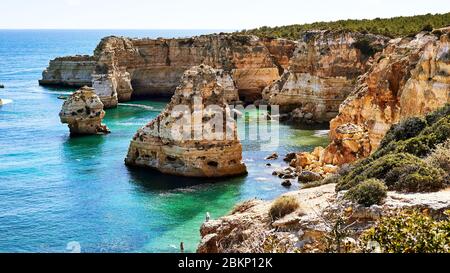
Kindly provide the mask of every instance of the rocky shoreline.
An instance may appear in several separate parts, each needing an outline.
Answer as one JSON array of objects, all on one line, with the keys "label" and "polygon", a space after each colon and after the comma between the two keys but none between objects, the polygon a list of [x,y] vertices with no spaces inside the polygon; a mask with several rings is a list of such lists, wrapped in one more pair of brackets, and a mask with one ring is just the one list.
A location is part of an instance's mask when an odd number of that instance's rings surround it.
[{"label": "rocky shoreline", "polygon": [[[305,32],[297,41],[231,34],[206,35],[184,39],[132,39],[121,37],[105,37],[91,56],[62,57],[51,61],[40,83],[72,85],[90,84],[98,101],[106,108],[116,107],[119,102],[138,97],[172,96],[171,102],[160,116],[139,130],[133,138],[125,161],[127,165],[152,168],[167,174],[197,177],[219,177],[244,174],[247,170],[242,162],[242,147],[237,137],[235,120],[230,114],[229,104],[247,104],[279,106],[283,117],[297,124],[330,123],[330,146],[316,148],[311,152],[293,153],[286,156],[286,168],[272,173],[282,179],[282,186],[289,187],[295,179],[309,188],[287,194],[273,202],[249,201],[237,207],[230,215],[205,223],[201,229],[202,241],[198,249],[200,253],[222,252],[324,252],[330,250],[321,239],[328,237],[336,223],[352,225],[355,229],[352,235],[337,239],[339,252],[343,238],[356,251],[359,235],[376,226],[378,220],[393,213],[413,208],[420,209],[441,217],[450,206],[447,141],[450,135],[449,118],[450,89],[450,60],[449,55],[450,27],[428,31],[423,31],[414,36],[394,39],[368,33],[317,30]],[[195,109],[194,99],[200,97],[202,106],[219,105],[223,114],[223,121],[232,127],[232,139],[208,140],[175,139],[172,128],[178,123],[187,123],[192,119],[185,114]],[[272,210],[281,203],[288,208],[275,219]],[[174,107],[186,104],[190,110],[174,114]],[[212,120],[217,115],[208,113],[199,117],[205,122]],[[267,161],[279,157],[274,153]]]}]

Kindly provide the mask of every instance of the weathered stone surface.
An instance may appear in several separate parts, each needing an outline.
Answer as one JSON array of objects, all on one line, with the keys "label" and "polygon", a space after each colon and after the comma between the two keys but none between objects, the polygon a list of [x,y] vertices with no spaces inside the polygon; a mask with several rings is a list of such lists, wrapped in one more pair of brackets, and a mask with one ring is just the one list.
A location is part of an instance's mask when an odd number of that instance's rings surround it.
[{"label": "weathered stone surface", "polygon": [[309,171],[303,171],[303,173],[302,171],[298,177],[299,182],[306,183],[322,180],[322,176],[320,174]]},{"label": "weathered stone surface", "polygon": [[368,133],[362,128],[356,125],[352,124],[343,124],[337,128],[332,142],[323,153],[320,161],[324,164],[328,164],[335,165],[339,166],[346,163],[355,161],[359,159],[364,158],[370,155],[371,151],[370,141]]},{"label": "weathered stone surface", "polygon": [[57,85],[78,87],[87,86],[91,86],[92,82],[92,76],[91,76],[94,71],[96,65],[96,61],[94,57],[88,56],[70,56],[68,57],[63,57],[57,58],[51,61],[48,68],[42,73],[42,80],[38,81],[42,85]]},{"label": "weathered stone surface", "polygon": [[[284,252],[324,252],[324,236],[329,234],[334,226],[333,219],[340,214],[345,215],[356,230],[362,231],[374,225],[379,218],[400,210],[413,208],[428,210],[431,214],[440,215],[450,208],[450,198],[449,189],[434,193],[427,193],[405,194],[390,192],[384,203],[380,206],[376,205],[368,208],[354,204],[343,198],[344,193],[335,193],[335,184],[329,184],[317,188],[305,189],[285,194],[291,196],[295,196],[301,207],[295,212],[284,217],[272,223],[268,216],[272,202],[266,202],[254,200],[245,202],[230,214],[212,222],[205,223],[200,229],[203,240],[198,249],[199,253],[259,253],[268,250],[263,246],[267,238],[276,238],[278,242],[285,242],[280,250]],[[208,244],[206,239],[210,238],[213,233],[215,244]],[[310,248],[311,245],[320,248]]]},{"label": "weathered stone surface", "polygon": [[[172,96],[185,70],[195,65],[205,64],[224,71],[225,75],[224,81],[231,85],[230,76],[242,100],[252,101],[261,98],[261,90],[279,78],[280,72],[292,54],[294,42],[280,39],[269,39],[261,40],[254,36],[218,34],[180,39],[132,39],[112,36],[104,38],[96,48],[93,57],[87,57],[95,61],[90,63],[90,73],[84,77],[84,84],[91,83],[90,74],[94,74],[94,81],[109,96],[101,96],[107,100],[116,93],[119,101],[127,100],[132,96]],[[63,76],[75,74],[81,64],[81,60],[74,60],[73,65],[62,65],[55,61],[51,62],[41,82],[47,84],[74,84],[70,77]],[[112,104],[106,100],[106,104]]]},{"label": "weathered stone surface", "polygon": [[358,33],[346,32],[312,31],[305,33],[303,37],[299,42],[291,60],[289,67],[278,81],[266,88],[263,92],[264,99],[273,105],[280,105],[282,112],[290,112],[296,109],[293,119],[298,122],[327,122],[338,114],[339,105],[344,101],[356,85],[356,78],[367,71],[370,66],[374,51],[382,49],[387,41],[386,37]]},{"label": "weathered stone surface", "polygon": [[70,129],[71,135],[86,135],[104,133],[110,133],[107,127],[101,123],[105,115],[105,111],[103,109],[103,104],[92,88],[84,87],[71,95],[64,103],[61,111],[59,115],[62,123],[67,123]]},{"label": "weathered stone surface", "polygon": [[226,102],[224,89],[218,82],[219,72],[208,66],[202,65],[191,68],[184,73],[180,85],[165,110],[155,119],[137,132],[131,143],[126,161],[127,165],[152,168],[167,174],[195,177],[218,177],[246,174],[246,168],[242,161],[242,147],[237,137],[236,123]]},{"label": "weathered stone surface", "polygon": [[394,124],[405,118],[413,116],[421,116],[437,109],[450,101],[450,76],[449,39],[450,27],[430,33],[421,33],[413,37],[392,40],[382,53],[376,55],[373,66],[360,80],[354,91],[340,107],[339,115],[331,123],[331,136],[332,140],[340,138],[336,129],[344,124],[350,123],[358,126],[368,133],[371,151],[375,150],[390,127]]}]

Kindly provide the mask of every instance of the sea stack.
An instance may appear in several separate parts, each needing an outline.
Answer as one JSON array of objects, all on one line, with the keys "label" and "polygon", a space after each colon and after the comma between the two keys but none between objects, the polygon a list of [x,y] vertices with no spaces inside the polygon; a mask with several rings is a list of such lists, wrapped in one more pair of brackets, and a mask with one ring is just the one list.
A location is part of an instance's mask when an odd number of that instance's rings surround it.
[{"label": "sea stack", "polygon": [[221,72],[205,65],[191,67],[185,72],[174,95],[164,111],[156,118],[138,131],[131,142],[128,154],[125,161],[128,166],[148,167],[166,174],[193,177],[222,177],[246,174],[246,167],[242,161],[242,147],[237,135],[236,123],[231,114],[230,109],[226,101],[226,92],[220,82]]},{"label": "sea stack", "polygon": [[71,95],[64,103],[61,111],[59,115],[62,123],[67,123],[69,127],[71,135],[86,135],[103,134],[111,132],[106,126],[101,123],[105,115],[105,111],[103,109],[103,104],[92,88],[88,87],[84,87]]}]

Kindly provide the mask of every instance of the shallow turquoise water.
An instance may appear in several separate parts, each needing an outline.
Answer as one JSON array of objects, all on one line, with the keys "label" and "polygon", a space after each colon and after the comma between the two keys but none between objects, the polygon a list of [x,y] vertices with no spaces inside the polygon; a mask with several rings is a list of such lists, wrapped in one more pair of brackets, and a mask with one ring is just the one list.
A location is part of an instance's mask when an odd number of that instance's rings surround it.
[{"label": "shallow turquoise water", "polygon": [[[245,177],[220,180],[197,180],[166,176],[146,170],[129,169],[123,164],[130,140],[137,129],[155,117],[165,107],[166,101],[135,101],[107,111],[105,121],[113,134],[70,139],[67,127],[59,122],[58,114],[63,101],[56,98],[63,94],[70,94],[70,89],[38,87],[37,80],[50,59],[60,55],[91,53],[101,37],[110,34],[133,36],[185,36],[208,31],[171,32],[135,31],[0,31],[0,82],[7,87],[0,90],[0,98],[14,100],[0,109],[0,252],[65,252],[68,242],[77,241],[84,252],[177,252],[179,244],[183,240],[188,251],[194,251],[199,240],[199,229],[207,211],[215,218],[224,215],[238,202],[253,198],[270,199],[286,191],[280,184],[280,180],[271,176],[273,169],[282,164],[281,159],[273,163],[274,167],[266,167],[264,159],[270,152],[261,150],[261,145],[254,141],[243,141],[244,157],[250,174]],[[319,131],[305,131],[281,125],[281,144],[271,148],[281,154],[291,151],[310,150],[314,146],[326,143],[325,136],[315,136]]]}]

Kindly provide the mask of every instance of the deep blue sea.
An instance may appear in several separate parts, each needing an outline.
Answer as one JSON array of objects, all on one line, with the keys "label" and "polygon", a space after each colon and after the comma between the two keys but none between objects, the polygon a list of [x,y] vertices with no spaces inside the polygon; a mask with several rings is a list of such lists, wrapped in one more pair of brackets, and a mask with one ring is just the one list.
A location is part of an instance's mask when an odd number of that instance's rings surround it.
[{"label": "deep blue sea", "polygon": [[[120,35],[132,37],[181,37],[207,33],[212,31],[191,30],[187,31],[165,30],[108,30],[90,31],[38,30],[6,31],[0,30],[0,84],[5,85],[5,89],[0,89],[0,98],[9,103],[0,107],[0,252],[66,252],[74,245],[79,245],[82,252],[178,252],[180,241],[184,242],[187,251],[194,252],[200,239],[199,230],[207,211],[215,218],[225,215],[238,202],[251,198],[271,199],[288,190],[280,186],[280,180],[271,176],[273,169],[282,165],[281,159],[273,163],[273,167],[267,167],[264,158],[271,153],[262,150],[258,142],[243,140],[244,158],[250,174],[245,177],[214,181],[185,179],[163,175],[147,170],[128,169],[124,164],[129,142],[137,129],[153,119],[164,107],[167,101],[155,100],[134,101],[107,111],[105,122],[111,130],[112,134],[71,139],[66,125],[60,123],[58,115],[63,102],[58,96],[70,94],[72,89],[39,87],[38,82],[50,59],[60,56],[78,54],[90,54],[103,36]],[[327,138],[320,131],[296,129],[282,124],[280,145],[272,148],[281,154],[288,152],[311,150],[313,146],[325,144]]]}]

